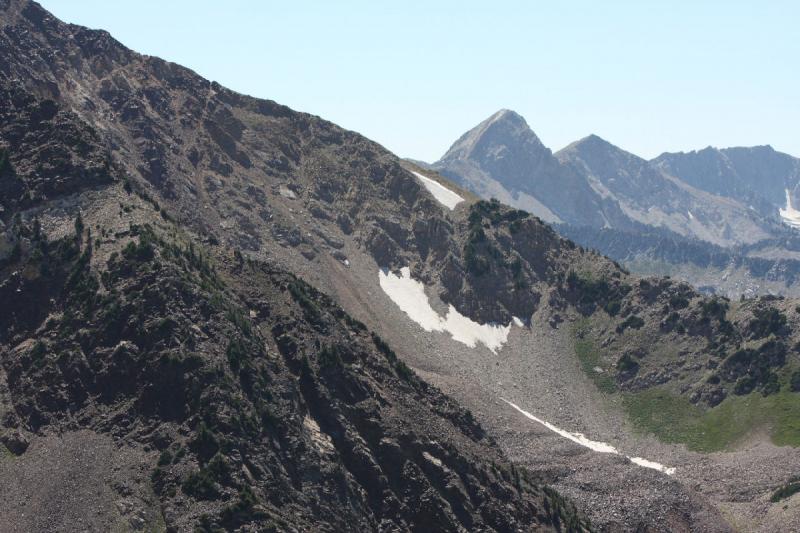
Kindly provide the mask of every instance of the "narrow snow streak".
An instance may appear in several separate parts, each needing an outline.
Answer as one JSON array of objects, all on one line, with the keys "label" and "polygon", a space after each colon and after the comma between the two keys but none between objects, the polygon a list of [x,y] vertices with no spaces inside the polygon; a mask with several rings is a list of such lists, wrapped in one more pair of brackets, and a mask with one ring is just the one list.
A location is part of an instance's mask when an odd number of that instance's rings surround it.
[{"label": "narrow snow streak", "polygon": [[412,171],[412,172],[422,183],[425,187],[434,197],[438,201],[445,206],[452,210],[456,207],[456,205],[464,200],[464,198],[442,185],[438,182],[419,173]]},{"label": "narrow snow streak", "polygon": [[604,442],[594,441],[587,438],[581,433],[572,433],[561,429],[547,422],[524,410],[517,405],[503,398],[499,398],[504,402],[511,406],[526,417],[542,425],[561,436],[570,440],[575,443],[600,453],[607,453],[624,456],[634,463],[642,467],[649,468],[659,471],[668,475],[673,475],[676,470],[674,467],[667,467],[659,463],[638,457],[633,457],[627,456],[621,453],[613,446]]},{"label": "narrow snow streak", "polygon": [[800,212],[792,206],[790,191],[785,188],[786,202],[786,209],[779,209],[779,214],[783,221],[789,225],[796,228],[800,228]]},{"label": "narrow snow streak", "polygon": [[[461,314],[451,304],[445,317],[438,314],[431,306],[422,283],[412,278],[408,267],[402,267],[399,276],[385,268],[379,269],[379,282],[382,289],[399,308],[426,331],[437,331],[449,333],[453,339],[473,348],[479,343],[483,344],[494,353],[504,345],[511,327],[511,323],[506,326],[494,324],[480,324]],[[524,324],[516,316],[511,322],[516,324]]]}]

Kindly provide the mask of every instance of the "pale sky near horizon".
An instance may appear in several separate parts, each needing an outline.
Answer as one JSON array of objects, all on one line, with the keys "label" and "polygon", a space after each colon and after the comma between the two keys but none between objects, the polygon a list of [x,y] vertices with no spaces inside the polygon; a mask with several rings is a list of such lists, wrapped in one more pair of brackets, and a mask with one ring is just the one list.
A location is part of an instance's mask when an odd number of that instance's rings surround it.
[{"label": "pale sky near horizon", "polygon": [[234,90],[286,104],[295,109],[316,114],[374,139],[399,155],[434,162],[460,135],[502,107],[521,113],[543,142],[555,151],[592,132],[641,157],[651,158],[665,151],[767,144],[800,158],[800,2],[794,0],[736,1],[706,0],[662,2],[634,1],[421,1],[391,2],[370,1],[144,0],[40,0],[43,6],[65,21],[110,31],[118,40],[137,51],[180,63]]}]

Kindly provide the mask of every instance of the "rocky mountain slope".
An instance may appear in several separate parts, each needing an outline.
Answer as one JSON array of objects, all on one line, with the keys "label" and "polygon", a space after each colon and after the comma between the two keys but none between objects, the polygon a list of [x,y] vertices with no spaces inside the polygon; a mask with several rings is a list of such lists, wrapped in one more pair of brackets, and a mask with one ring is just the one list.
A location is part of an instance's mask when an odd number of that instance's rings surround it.
[{"label": "rocky mountain slope", "polygon": [[769,146],[716,149],[711,147],[687,153],[666,153],[652,160],[655,166],[693,186],[711,193],[739,200],[765,216],[775,215],[775,210],[786,206],[786,190],[790,192],[792,199],[796,198],[797,192],[796,188],[800,182],[800,160],[776,151]]},{"label": "rocky mountain slope", "polygon": [[[381,339],[297,277],[263,263],[209,254],[169,223],[136,225],[132,220],[159,220],[158,210],[115,185],[76,205],[75,233],[59,234],[66,223],[16,222],[13,231],[19,242],[17,256],[6,265],[0,290],[11,313],[3,314],[4,443],[17,458],[5,459],[3,530],[170,529],[258,527],[265,530],[451,530],[582,529],[579,517],[557,494],[535,485],[529,473],[508,465],[470,414],[416,377]],[[45,475],[69,477],[86,499],[62,514],[62,486],[45,495],[34,484]],[[107,449],[97,472],[68,473],[76,467],[68,453],[85,447]],[[51,445],[67,447],[67,457],[43,464],[23,459]],[[21,478],[21,488],[8,485],[9,478]],[[106,208],[119,199],[120,210]],[[98,483],[106,494],[92,492]]]},{"label": "rocky mountain slope", "polygon": [[[2,443],[2,530],[202,530],[345,531],[582,530],[589,527],[571,505],[520,467],[512,466],[470,414],[416,376],[381,339],[328,298],[272,261],[244,258],[241,252],[259,248],[258,232],[246,224],[248,214],[272,221],[264,190],[243,187],[236,192],[233,168],[258,169],[263,187],[272,167],[316,174],[331,171],[326,157],[353,172],[362,186],[393,194],[382,182],[387,171],[400,168],[363,138],[273,104],[248,100],[211,85],[185,69],[127,51],[106,34],[63,24],[32,2],[3,2],[1,35],[3,248],[0,288],[6,308],[0,317]],[[243,128],[216,93],[244,103],[265,131],[276,121],[273,133],[249,132],[257,159],[238,148],[233,136],[244,137]],[[274,222],[268,238],[311,255],[307,237]],[[341,193],[346,184],[329,178],[312,180],[322,198]],[[306,169],[294,169],[304,150],[319,154]],[[219,218],[205,217],[201,201],[215,204]],[[292,199],[296,193],[275,183],[276,197]],[[331,223],[347,228],[351,224],[343,213]],[[205,194],[219,190],[224,206]],[[223,246],[216,234],[228,238],[236,246]],[[329,237],[331,254],[343,246]],[[203,231],[213,221],[216,231]]]},{"label": "rocky mountain slope", "polygon": [[[758,254],[759,244],[794,237],[786,223],[795,224],[788,200],[798,183],[798,160],[768,148],[708,150],[686,154],[665,154],[649,162],[592,135],[553,154],[542,145],[520,115],[503,109],[460,138],[433,168],[485,198],[494,197],[564,227],[564,233],[646,273],[660,273],[672,269],[696,284],[704,284],[703,273],[673,256],[666,258],[656,242],[643,249],[642,242],[652,233],[663,235],[687,250],[702,249],[704,242],[728,249],[729,260],[724,267],[709,273],[704,278],[729,278],[733,281],[715,286],[722,294],[737,295],[754,291],[794,294],[797,269],[791,261],[778,264],[774,261],[796,259],[786,250],[770,259]],[[740,267],[765,261],[772,262],[765,270],[778,274],[771,277],[757,274],[757,270]],[[631,237],[637,243],[623,249],[606,245],[610,234],[619,242]],[[689,259],[696,267],[705,260],[700,254]],[[591,237],[602,230],[604,238]]]},{"label": "rocky mountain slope", "polygon": [[[744,205],[721,198],[690,187],[683,182],[672,179],[655,168],[645,160],[622,150],[596,136],[590,136],[563,149],[556,154],[559,161],[576,168],[581,175],[585,176],[595,192],[604,198],[613,199],[627,218],[644,225],[667,229],[676,234],[720,245],[746,244],[766,238],[771,232],[774,221],[764,220],[752,214]],[[630,229],[630,225],[610,220],[606,227],[617,229]]]},{"label": "rocky mountain slope", "polygon": [[[5,301],[0,388],[4,444],[9,451],[0,467],[14,483],[3,484],[3,530],[69,529],[81,518],[92,528],[327,530],[581,530],[591,526],[602,531],[731,531],[733,526],[765,531],[800,520],[797,498],[769,502],[798,466],[796,417],[797,317],[789,300],[752,299],[740,305],[700,295],[688,286],[665,279],[640,280],[613,262],[563,239],[537,217],[497,202],[481,201],[437,174],[401,160],[375,143],[320,119],[270,102],[236,94],[179,66],[132,52],[104,33],[62,23],[30,1],[0,0],[0,88],[3,92],[2,156],[2,289]],[[727,433],[703,440],[711,420],[724,420]],[[41,490],[47,475],[71,490]],[[565,166],[550,155],[541,157],[542,168]],[[748,413],[749,419],[725,419],[731,411]]]}]

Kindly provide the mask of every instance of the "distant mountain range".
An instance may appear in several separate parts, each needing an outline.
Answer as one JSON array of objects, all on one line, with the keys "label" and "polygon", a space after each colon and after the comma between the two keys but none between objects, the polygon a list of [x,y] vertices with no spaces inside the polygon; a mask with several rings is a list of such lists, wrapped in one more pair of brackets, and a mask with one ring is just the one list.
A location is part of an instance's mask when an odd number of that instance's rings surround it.
[{"label": "distant mountain range", "polygon": [[545,147],[520,114],[502,109],[460,137],[432,168],[467,189],[485,198],[493,197],[534,214],[557,227],[561,233],[584,246],[595,248],[643,273],[676,273],[688,280],[729,295],[756,293],[796,293],[794,286],[800,267],[794,243],[797,237],[794,226],[800,225],[800,212],[795,210],[800,182],[800,159],[776,151],[770,146],[722,149],[710,148],[686,153],[666,153],[649,161],[625,151],[592,134],[555,153]]}]

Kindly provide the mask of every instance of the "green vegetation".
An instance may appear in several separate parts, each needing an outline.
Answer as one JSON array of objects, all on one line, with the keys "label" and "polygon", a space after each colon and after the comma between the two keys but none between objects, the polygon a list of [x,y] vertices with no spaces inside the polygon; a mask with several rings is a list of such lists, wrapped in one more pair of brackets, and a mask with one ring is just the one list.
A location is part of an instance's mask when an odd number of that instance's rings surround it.
[{"label": "green vegetation", "polygon": [[604,310],[611,316],[616,316],[619,312],[621,308],[621,302],[618,300],[611,300],[604,306]]},{"label": "green vegetation", "polygon": [[199,499],[214,499],[220,496],[219,483],[228,483],[231,481],[230,474],[230,469],[223,456],[218,453],[203,468],[188,475],[184,480],[182,484],[182,488],[184,492]]},{"label": "green vegetation", "polygon": [[12,170],[12,168],[8,151],[5,149],[0,148],[0,176]]},{"label": "green vegetation", "polygon": [[661,388],[653,388],[624,395],[624,406],[631,420],[639,431],[653,434],[663,441],[670,443],[685,443],[689,449],[704,452],[709,452],[727,449],[758,427],[770,427],[772,441],[778,445],[800,446],[800,419],[797,415],[800,411],[800,395],[788,392],[783,392],[766,397],[759,394],[750,394],[746,396],[730,396],[714,408],[706,410],[690,403],[688,399]]},{"label": "green vegetation", "polygon": [[586,531],[592,531],[590,520],[581,517],[574,505],[553,489],[545,485],[542,489],[546,497],[543,501],[543,506],[545,511],[550,517],[556,527],[557,531],[573,532]]},{"label": "green vegetation", "polygon": [[512,223],[528,218],[530,214],[522,210],[510,209],[505,209],[497,199],[493,198],[487,201],[483,200],[479,201],[473,204],[470,209],[469,221],[471,225],[482,220],[483,218],[487,218],[492,225],[496,226],[505,222]]},{"label": "green vegetation", "polygon": [[216,454],[220,447],[219,441],[212,431],[207,426],[204,422],[201,421],[198,426],[196,435],[190,446],[191,448],[201,460],[207,460],[215,454]]},{"label": "green vegetation", "polygon": [[669,300],[669,304],[672,309],[683,309],[689,305],[689,300],[684,295],[680,294],[673,294]]},{"label": "green vegetation", "polygon": [[205,469],[215,481],[223,483],[229,483],[231,480],[231,474],[230,469],[224,457],[218,452],[208,463],[205,468]]},{"label": "green vegetation", "polygon": [[193,496],[199,499],[216,499],[219,495],[219,490],[210,473],[205,468],[188,475],[182,484],[182,488],[185,493]]},{"label": "green vegetation", "polygon": [[490,268],[489,262],[479,254],[473,242],[469,241],[464,248],[464,253],[465,265],[468,272],[476,276],[480,276],[489,272]]},{"label": "green vegetation", "polygon": [[577,304],[593,312],[597,306],[603,308],[609,315],[614,316],[620,311],[622,298],[632,289],[628,285],[610,282],[604,278],[596,279],[590,274],[586,273],[581,274],[571,270],[568,274],[566,279],[568,287],[577,294]]},{"label": "green vegetation", "polygon": [[[503,259],[502,253],[488,240],[484,231],[484,227],[497,226],[505,223],[509,223],[509,229],[513,234],[521,230],[521,221],[531,215],[526,212],[519,210],[505,210],[495,198],[489,201],[479,201],[471,206],[468,219],[469,225],[469,234],[463,250],[463,255],[467,271],[477,277],[490,272],[493,261],[499,261]],[[514,269],[513,265],[504,265]],[[488,219],[488,224],[484,221]]]},{"label": "green vegetation", "polygon": [[639,329],[644,326],[644,320],[640,317],[636,315],[630,315],[620,324],[616,328],[616,332],[621,334],[628,328],[635,329]]},{"label": "green vegetation", "polygon": [[225,316],[227,320],[233,324],[238,330],[242,332],[245,336],[250,337],[252,333],[252,326],[249,318],[247,314],[239,308],[232,306],[228,306]]},{"label": "green vegetation", "polygon": [[344,366],[343,357],[341,356],[345,355],[345,348],[337,344],[325,345],[318,354],[318,363],[322,369],[329,369],[342,367]]},{"label": "green vegetation", "polygon": [[158,461],[158,466],[164,466],[168,465],[172,463],[173,457],[172,453],[168,450],[164,450],[160,455]]},{"label": "green vegetation", "polygon": [[[588,338],[586,334],[586,330],[588,323],[584,320],[576,324],[574,332],[575,344],[575,351],[583,370],[592,380],[599,390],[605,393],[612,393],[616,391],[616,384],[612,375],[604,365],[602,354]],[[603,368],[604,372],[597,372],[594,368]]]},{"label": "green vegetation", "polygon": [[287,287],[292,297],[302,309],[306,319],[313,324],[318,325],[322,325],[322,316],[318,306],[314,301],[314,290],[306,283],[298,278],[288,283]]},{"label": "green vegetation", "polygon": [[701,303],[701,313],[704,318],[708,319],[715,318],[721,321],[725,320],[725,316],[729,308],[729,304],[724,300],[718,297],[714,297]]},{"label": "green vegetation", "polygon": [[774,491],[770,499],[771,503],[776,503],[784,499],[786,499],[792,496],[800,491],[800,478],[795,477],[791,481]]},{"label": "green vegetation", "polygon": [[127,261],[146,262],[152,260],[154,256],[154,248],[148,233],[142,233],[138,243],[134,241],[129,242],[122,251],[123,256]]},{"label": "green vegetation", "polygon": [[383,339],[376,334],[372,333],[372,340],[376,347],[386,358],[393,366],[398,376],[405,381],[412,383],[415,375],[414,373],[403,361],[399,360],[396,354]]},{"label": "green vegetation", "polygon": [[407,382],[412,382],[415,375],[411,368],[406,365],[403,361],[395,361],[394,367],[397,374],[401,379]]},{"label": "green vegetation", "polygon": [[242,363],[247,357],[247,348],[243,341],[237,338],[231,340],[226,350],[226,355],[230,366],[232,370],[237,371],[242,367]]},{"label": "green vegetation", "polygon": [[748,328],[750,332],[751,338],[756,339],[764,338],[772,334],[779,335],[784,332],[787,322],[787,318],[783,312],[771,307],[754,310],[754,319],[750,321]]},{"label": "green vegetation", "polygon": [[264,513],[256,508],[258,501],[250,486],[245,486],[238,493],[237,501],[233,504],[223,509],[221,516],[224,523],[229,526],[233,526],[243,524],[266,516]]},{"label": "green vegetation", "polygon": [[76,217],[74,223],[76,238],[80,239],[82,237],[85,227],[80,211]]},{"label": "green vegetation", "polygon": [[765,395],[773,394],[779,390],[778,379],[772,369],[782,367],[786,361],[786,346],[782,341],[770,340],[757,349],[746,348],[738,350],[726,359],[721,366],[721,371],[726,379],[730,381],[739,377],[734,388],[734,393],[738,395],[748,394],[754,390],[758,389]]},{"label": "green vegetation", "polygon": [[639,367],[639,363],[630,355],[626,353],[621,356],[617,362],[616,367],[620,372],[629,373],[637,371]]}]

